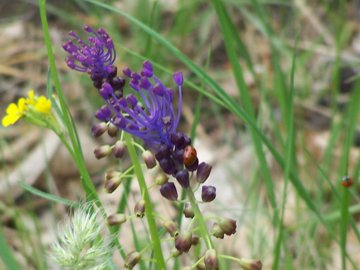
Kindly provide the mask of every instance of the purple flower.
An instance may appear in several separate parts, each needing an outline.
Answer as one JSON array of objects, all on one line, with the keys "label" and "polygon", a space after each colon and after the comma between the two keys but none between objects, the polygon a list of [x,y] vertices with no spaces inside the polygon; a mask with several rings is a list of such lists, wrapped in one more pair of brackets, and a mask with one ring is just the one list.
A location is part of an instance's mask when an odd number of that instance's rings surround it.
[{"label": "purple flower", "polygon": [[101,28],[95,31],[89,26],[85,26],[84,29],[88,34],[87,42],[81,39],[77,34],[72,31],[68,34],[72,39],[63,44],[63,48],[68,54],[66,61],[68,66],[72,69],[90,74],[91,78],[94,82],[98,82],[97,88],[100,88],[103,80],[106,79],[111,79],[116,76],[116,68],[113,64],[116,58],[116,54],[113,41],[105,30]]},{"label": "purple flower", "polygon": [[[184,150],[191,142],[190,138],[183,133],[177,131],[182,109],[182,94],[183,76],[181,72],[173,73],[173,81],[178,90],[178,105],[176,114],[173,105],[173,90],[165,86],[161,80],[156,77],[152,63],[148,60],[144,62],[140,72],[135,72],[128,68],[123,69],[124,78],[117,76],[117,69],[114,65],[116,54],[113,42],[108,33],[103,29],[94,30],[86,25],[84,29],[88,36],[85,41],[72,31],[69,35],[71,39],[62,46],[68,54],[66,61],[68,66],[75,70],[88,73],[99,93],[106,103],[95,114],[96,118],[106,123],[109,134],[116,134],[112,129],[119,129],[141,139],[154,154],[160,166],[166,174],[176,175],[181,172],[178,176],[183,187],[189,187],[185,172],[197,170],[199,162],[197,158],[191,165],[184,166]],[[124,97],[123,91],[125,84],[125,77],[130,88],[130,93]],[[96,130],[96,134],[100,134],[104,130]]]},{"label": "purple flower", "polygon": [[[173,100],[173,90],[168,88],[154,75],[152,65],[150,61],[145,61],[142,69],[140,73],[133,72],[128,69],[123,73],[132,79],[129,84],[133,91],[125,97],[117,97],[110,84],[104,83],[100,91],[100,93],[106,102],[108,110],[111,110],[113,116],[111,122],[120,129],[133,135],[143,140],[148,147],[156,151],[160,149],[163,144],[172,149],[174,145],[171,140],[172,134],[176,133],[180,118],[182,102],[182,85],[178,84],[179,101],[178,102],[178,111],[176,115],[172,104]],[[176,76],[181,78],[181,74]]]}]

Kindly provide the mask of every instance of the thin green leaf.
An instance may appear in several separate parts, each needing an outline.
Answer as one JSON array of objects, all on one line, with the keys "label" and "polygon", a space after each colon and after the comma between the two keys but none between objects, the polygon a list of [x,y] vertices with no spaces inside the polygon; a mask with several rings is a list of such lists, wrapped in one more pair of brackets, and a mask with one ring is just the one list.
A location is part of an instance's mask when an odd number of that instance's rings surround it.
[{"label": "thin green leaf", "polygon": [[79,203],[63,198],[57,196],[40,190],[29,185],[24,182],[20,182],[20,186],[25,190],[35,195],[43,198],[53,202],[63,204],[70,207],[75,207],[75,208],[79,207]]},{"label": "thin green leaf", "polygon": [[[227,12],[225,8],[222,4],[220,0],[214,0],[213,2],[223,36],[227,54],[232,66],[233,70],[233,74],[235,78],[240,95],[246,112],[255,123],[254,109],[251,100],[248,88],[244,78],[243,72],[238,60],[238,55],[234,49],[234,45],[233,32],[229,29],[233,29],[234,27]],[[267,190],[269,197],[270,202],[272,207],[274,211],[274,220],[277,224],[278,220],[277,205],[275,197],[273,181],[272,180],[270,171],[266,161],[261,141],[253,128],[250,128],[250,133],[252,137],[254,144],[256,153],[259,161],[260,169],[264,177]]]},{"label": "thin green leaf", "polygon": [[279,262],[281,254],[281,246],[283,238],[283,232],[284,228],[283,223],[284,215],[287,196],[287,187],[291,169],[294,162],[293,157],[294,159],[295,146],[295,136],[294,113],[294,80],[295,72],[296,54],[296,50],[294,53],[291,70],[290,81],[290,93],[288,103],[288,112],[289,114],[287,126],[287,130],[288,138],[286,146],[286,154],[285,152],[286,160],[284,183],[282,198],[281,213],[280,221],[278,225],[278,235],[274,252],[274,259],[272,267],[273,270],[279,269]]},{"label": "thin green leaf", "polygon": [[20,267],[14,257],[11,250],[8,245],[5,239],[2,228],[0,226],[0,256],[3,262],[7,268],[9,270],[20,270]]}]

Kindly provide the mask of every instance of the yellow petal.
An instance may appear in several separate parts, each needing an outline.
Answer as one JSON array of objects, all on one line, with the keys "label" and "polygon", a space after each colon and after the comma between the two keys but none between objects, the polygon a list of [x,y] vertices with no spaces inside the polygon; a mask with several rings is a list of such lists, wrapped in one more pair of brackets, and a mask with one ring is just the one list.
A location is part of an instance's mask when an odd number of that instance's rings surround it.
[{"label": "yellow petal", "polygon": [[35,105],[35,110],[42,113],[49,113],[51,110],[51,101],[44,96],[40,96],[38,99],[36,104]]},{"label": "yellow petal", "polygon": [[18,101],[18,110],[20,114],[23,114],[26,109],[26,100],[24,98],[20,98]]},{"label": "yellow petal", "polygon": [[6,127],[13,124],[18,121],[21,116],[20,115],[16,115],[12,114],[13,115],[6,115],[2,120],[2,124],[5,128]]},{"label": "yellow petal", "polygon": [[14,103],[10,103],[12,104],[9,104],[6,110],[6,112],[8,115],[17,114],[19,111],[17,105]]}]

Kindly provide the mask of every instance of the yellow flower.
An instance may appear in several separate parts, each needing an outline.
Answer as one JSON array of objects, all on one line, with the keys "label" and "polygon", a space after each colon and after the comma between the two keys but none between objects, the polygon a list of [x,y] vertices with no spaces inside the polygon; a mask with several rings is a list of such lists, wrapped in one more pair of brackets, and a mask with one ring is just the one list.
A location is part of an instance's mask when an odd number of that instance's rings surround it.
[{"label": "yellow flower", "polygon": [[49,121],[44,118],[52,114],[51,107],[51,101],[44,96],[36,96],[34,90],[29,90],[27,98],[20,98],[17,104],[11,103],[8,107],[6,111],[6,116],[2,120],[2,126],[6,127],[15,123],[21,118],[25,116],[27,117],[27,120],[33,123],[37,123],[39,125],[40,122],[45,122]]},{"label": "yellow flower", "polygon": [[7,114],[2,120],[2,124],[5,128],[6,127],[15,123],[23,116],[26,109],[26,102],[24,98],[20,98],[17,105],[14,103],[9,104],[9,105],[6,110],[6,114]]},{"label": "yellow flower", "polygon": [[35,106],[34,104],[35,111],[45,114],[49,114],[51,111],[51,101],[44,96],[40,96],[37,100]]}]

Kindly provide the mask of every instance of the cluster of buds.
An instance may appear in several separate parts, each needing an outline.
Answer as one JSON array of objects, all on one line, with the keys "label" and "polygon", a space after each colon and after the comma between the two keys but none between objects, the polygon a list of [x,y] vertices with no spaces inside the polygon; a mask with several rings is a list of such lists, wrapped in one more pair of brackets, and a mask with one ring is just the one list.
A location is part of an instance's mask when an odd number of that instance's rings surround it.
[{"label": "cluster of buds", "polygon": [[117,142],[112,145],[107,145],[109,144],[99,146],[94,149],[94,154],[97,159],[100,159],[108,156],[112,154],[115,158],[122,158],[124,154],[126,148],[124,143],[122,140],[118,140]]}]

